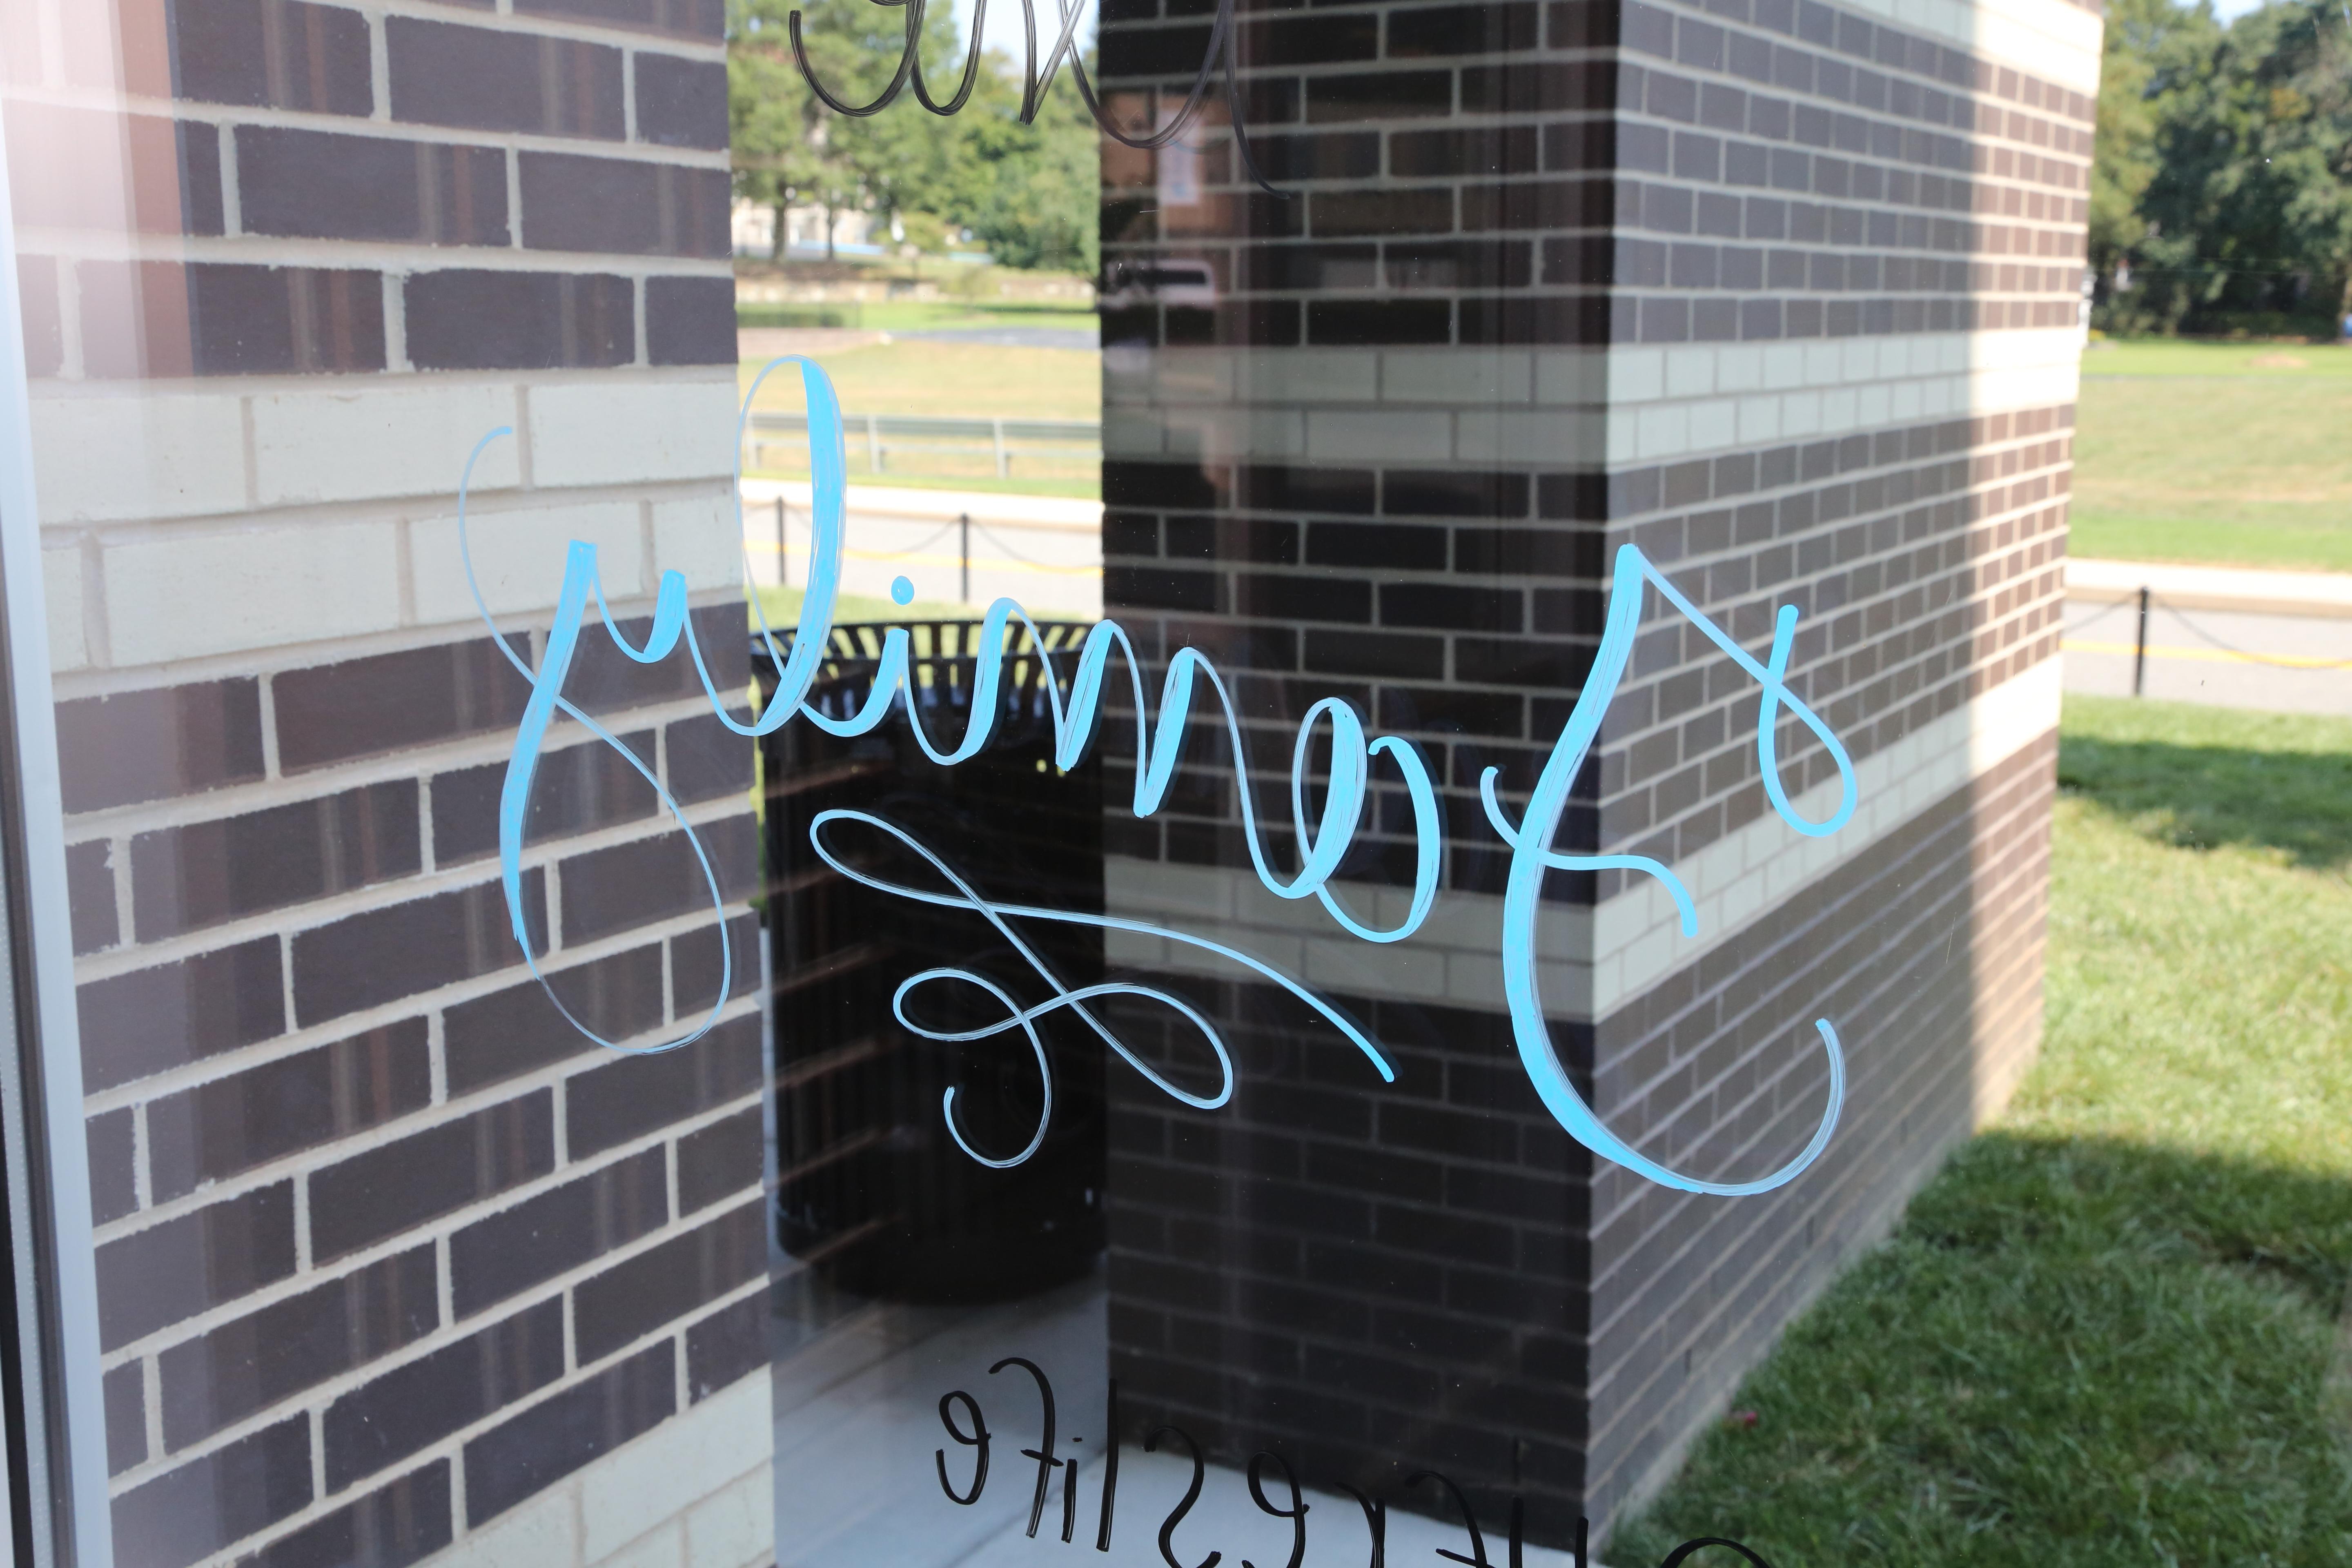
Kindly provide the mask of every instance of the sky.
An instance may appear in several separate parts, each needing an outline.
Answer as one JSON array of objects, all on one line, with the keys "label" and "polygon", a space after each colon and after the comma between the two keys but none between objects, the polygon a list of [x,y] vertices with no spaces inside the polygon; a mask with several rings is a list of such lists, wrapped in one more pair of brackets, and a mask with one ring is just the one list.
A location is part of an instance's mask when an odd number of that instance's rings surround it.
[{"label": "sky", "polygon": [[[1024,46],[1021,0],[988,0],[985,37],[989,47],[1002,51],[1017,65],[1022,58]],[[1031,0],[1037,15],[1038,49],[1042,57],[1058,32],[1060,22],[1058,0]],[[1080,25],[1080,38],[1090,39],[1094,32],[1094,0],[1072,0],[1086,15]],[[968,39],[974,0],[953,0],[954,11],[960,27]]]}]

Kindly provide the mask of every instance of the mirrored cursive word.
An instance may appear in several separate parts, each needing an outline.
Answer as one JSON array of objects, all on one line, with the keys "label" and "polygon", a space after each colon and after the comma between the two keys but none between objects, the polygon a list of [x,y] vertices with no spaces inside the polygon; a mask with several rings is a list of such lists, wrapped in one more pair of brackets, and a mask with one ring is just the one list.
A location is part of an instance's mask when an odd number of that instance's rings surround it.
[{"label": "mirrored cursive word", "polygon": [[[606,605],[593,543],[571,542],[546,653],[534,671],[496,628],[466,559],[477,605],[503,653],[532,684],[500,792],[499,869],[512,931],[543,987],[521,897],[522,826],[541,752],[555,714],[574,718],[646,777],[693,846],[717,910],[724,912],[716,876],[692,826],[646,762],[562,695],[590,604],[626,658],[649,664],[685,647],[717,718],[746,738],[772,733],[797,716],[838,737],[866,734],[900,710],[925,755],[950,767],[980,754],[992,735],[1015,620],[1045,664],[1057,766],[1076,768],[1096,742],[1111,654],[1122,658],[1133,711],[1133,816],[1149,818],[1166,802],[1200,693],[1222,711],[1243,842],[1258,882],[1281,900],[1316,900],[1341,929],[1370,943],[1402,942],[1425,923],[1436,899],[1444,831],[1428,763],[1406,739],[1368,735],[1355,709],[1336,697],[1314,702],[1297,726],[1288,791],[1298,868],[1282,872],[1263,846],[1242,728],[1229,689],[1208,658],[1185,646],[1168,658],[1155,708],[1134,646],[1115,620],[1090,627],[1065,684],[1037,628],[1016,601],[1000,597],[985,612],[965,731],[951,744],[927,732],[910,689],[908,631],[888,628],[870,689],[856,713],[834,718],[807,702],[830,640],[845,553],[845,455],[839,402],[821,366],[797,356],[772,362],[744,395],[738,434],[766,376],[785,364],[798,364],[808,409],[813,542],[808,584],[788,652],[761,617],[761,637],[778,679],[766,704],[740,720],[712,679],[688,619],[684,575],[664,573],[645,643],[631,647]],[[1786,683],[1799,612],[1782,605],[1766,658],[1755,659],[1629,542],[1617,551],[1602,637],[1591,671],[1515,825],[1498,799],[1494,768],[1480,779],[1488,823],[1511,850],[1499,943],[1507,1002],[1522,1068],[1554,1120],[1593,1153],[1670,1188],[1729,1196],[1765,1193],[1795,1178],[1827,1148],[1843,1100],[1846,1070],[1840,1038],[1826,1018],[1814,1022],[1830,1068],[1827,1105],[1806,1148],[1769,1175],[1743,1183],[1705,1182],[1651,1160],[1611,1131],[1577,1090],[1552,1042],[1536,962],[1543,878],[1552,870],[1629,869],[1657,879],[1675,903],[1685,937],[1697,932],[1696,903],[1671,868],[1647,856],[1573,854],[1552,847],[1572,791],[1630,662],[1650,588],[1760,686],[1755,743],[1768,798],[1779,818],[1801,836],[1832,835],[1853,816],[1859,797],[1855,768],[1834,731]],[[1198,1110],[1223,1107],[1234,1089],[1231,1057],[1213,1023],[1173,993],[1125,981],[1070,989],[1018,934],[1017,921],[1075,922],[1172,941],[1253,971],[1306,1003],[1363,1054],[1385,1082],[1395,1075],[1378,1046],[1351,1018],[1274,966],[1225,944],[1151,922],[992,902],[906,830],[867,812],[835,809],[812,821],[811,847],[837,872],[892,896],[973,911],[1027,962],[1054,994],[1034,1008],[966,969],[929,969],[901,983],[892,1010],[909,1031],[937,1041],[981,1040],[1019,1029],[1045,1075],[1045,1110],[1027,1148],[1007,1157],[982,1154],[958,1128],[952,1089],[941,1102],[949,1135],[968,1156],[996,1168],[1020,1163],[1041,1145],[1053,1100],[1050,1068],[1034,1021],[1066,1007],[1160,1090]],[[1398,773],[1412,805],[1413,896],[1395,926],[1370,928],[1349,911],[1330,885],[1362,825],[1373,764],[1381,758]],[[1172,1007],[1202,1035],[1220,1068],[1215,1095],[1187,1091],[1150,1068],[1087,1004],[1129,994]],[[1781,782],[1776,738],[1783,711],[1812,734],[1834,763],[1841,784],[1837,807],[1818,821],[1801,815]],[[827,838],[849,824],[889,837],[944,877],[948,893],[892,882],[851,866]],[[953,981],[982,987],[1005,1009],[999,1021],[964,1033],[930,1029],[908,1012],[908,998],[924,986]],[[459,540],[467,550],[466,505],[474,463],[503,427],[478,443],[460,488]],[[1317,738],[1328,751],[1319,810],[1307,809]],[[716,1022],[723,1000],[690,1031],[642,1050],[669,1050],[698,1037]],[[564,1016],[597,1044],[613,1047],[564,1009]],[[913,588],[901,577],[893,595],[905,604]]]},{"label": "mirrored cursive word", "polygon": [[[1198,121],[1213,76],[1222,72],[1235,144],[1244,169],[1253,182],[1274,195],[1287,196],[1265,179],[1255,161],[1244,119],[1236,77],[1236,32],[1234,0],[1217,0],[1202,65],[1178,111],[1148,135],[1133,136],[1106,110],[1088,75],[1076,36],[1084,7],[1056,0],[1060,24],[1040,73],[1037,56],[1038,29],[1034,0],[1021,0],[1024,25],[1024,85],[1019,123],[1032,124],[1065,59],[1085,108],[1104,133],[1125,147],[1153,151],[1172,142]],[[795,64],[814,95],[834,111],[857,119],[872,115],[889,106],[909,85],[923,109],[942,118],[961,111],[974,89],[982,59],[987,0],[975,0],[970,41],[961,81],[953,96],[942,103],[931,95],[919,55],[927,0],[873,0],[874,4],[901,7],[904,16],[902,52],[891,79],[873,100],[860,105],[843,99],[824,83],[808,58],[799,9],[788,14],[787,28]]]}]

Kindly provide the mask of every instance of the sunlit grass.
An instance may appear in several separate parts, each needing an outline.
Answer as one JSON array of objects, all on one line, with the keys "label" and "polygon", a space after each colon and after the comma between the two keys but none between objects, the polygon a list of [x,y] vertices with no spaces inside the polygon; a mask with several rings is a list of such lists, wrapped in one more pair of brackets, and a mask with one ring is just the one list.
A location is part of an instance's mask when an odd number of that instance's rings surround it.
[{"label": "sunlit grass", "polygon": [[2070,697],[2054,833],[2045,1041],[2041,1059],[1999,1126],[1972,1142],[1914,1203],[1895,1238],[1860,1260],[1797,1325],[1737,1397],[1757,1423],[1712,1430],[1651,1513],[1619,1531],[1607,1561],[1645,1564],[1693,1534],[1738,1536],[1781,1568],[2342,1563],[2352,1560],[2352,1434],[2342,1426],[2346,1368],[2329,1369],[2352,1268],[2352,721]]},{"label": "sunlit grass", "polygon": [[[926,415],[1085,420],[1100,418],[1101,377],[1099,355],[1078,351],[903,340],[811,354],[832,380],[845,412],[855,415]],[[762,384],[758,407],[798,411],[804,405],[799,376],[786,367]],[[746,361],[740,368],[740,384],[748,388],[761,364]]]},{"label": "sunlit grass", "polygon": [[2070,551],[2078,555],[2352,571],[2352,348],[2152,342],[2095,346],[2084,354],[2077,420]]}]

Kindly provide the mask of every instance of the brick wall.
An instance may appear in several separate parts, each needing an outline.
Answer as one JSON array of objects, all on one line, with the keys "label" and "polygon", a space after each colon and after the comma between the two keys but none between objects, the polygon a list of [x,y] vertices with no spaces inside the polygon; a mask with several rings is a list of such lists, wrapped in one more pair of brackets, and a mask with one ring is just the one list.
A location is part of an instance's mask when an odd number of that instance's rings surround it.
[{"label": "brick wall", "polygon": [[[1530,1498],[1532,1535],[1567,1541],[1580,1510],[1602,1528],[1658,1481],[1783,1324],[2006,1092],[2037,1037],[2042,868],[2097,16],[2053,0],[1906,11],[1759,0],[1622,4],[1360,5],[1244,17],[1242,110],[1277,197],[1237,180],[1222,105],[1207,117],[1199,201],[1177,205],[1149,157],[1114,150],[1104,159],[1106,255],[1202,257],[1220,279],[1214,310],[1144,306],[1106,320],[1106,605],[1155,647],[1193,642],[1237,677],[1269,805],[1306,706],[1332,692],[1424,748],[1446,791],[1446,893],[1423,937],[1375,952],[1258,893],[1239,854],[1229,790],[1205,783],[1147,825],[1113,812],[1112,912],[1179,921],[1289,966],[1346,999],[1399,1060],[1390,1087],[1295,1009],[1199,973],[1245,1055],[1234,1106],[1195,1117],[1113,1074],[1112,1356],[1141,1424],[1174,1416],[1231,1459],[1269,1444],[1360,1486],[1444,1468],[1493,1520],[1509,1490]],[[1791,679],[1855,757],[1864,806],[1836,839],[1800,839],[1767,810],[1754,759],[1755,686],[1655,603],[1559,844],[1673,862],[1700,900],[1702,936],[1686,942],[1651,879],[1555,875],[1539,951],[1556,1041],[1603,1118],[1654,1158],[1715,1180],[1760,1175],[1792,1156],[1821,1116],[1825,1076],[1811,1018],[1837,1023],[1853,1068],[1845,1121],[1822,1165],[1767,1200],[1686,1197],[1596,1163],[1544,1116],[1512,1053],[1495,957],[1504,858],[1474,795],[1491,765],[1514,807],[1564,722],[1596,644],[1611,553],[1630,541],[1759,652],[1779,604],[1803,610]],[[1105,22],[1104,77],[1130,116],[1187,83],[1208,31],[1191,8],[1137,0]],[[1352,901],[1401,914],[1403,840],[1374,832],[1349,868]],[[1815,819],[1836,805],[1828,757],[1792,724],[1780,737],[1792,796]],[[1185,967],[1182,953],[1114,942],[1112,961]]]},{"label": "brick wall", "polygon": [[[14,0],[0,16],[7,139],[22,260],[72,890],[117,1561],[131,1565],[450,1561],[767,1563],[771,1555],[761,1219],[760,952],[749,913],[717,921],[690,854],[642,780],[574,726],[553,734],[528,829],[525,894],[556,991],[593,1028],[634,1044],[672,1037],[717,999],[721,941],[733,943],[734,998],[706,1038],[676,1054],[618,1059],[576,1036],[522,968],[495,879],[495,799],[526,686],[482,634],[456,549],[455,482],[476,439],[509,425],[478,470],[472,528],[484,595],[532,659],[569,538],[595,541],[618,615],[643,617],[660,570],[685,571],[722,688],[743,683],[730,438],[734,388],[721,13],[715,0],[534,0],[485,6],[259,0]],[[755,872],[749,743],[720,731],[683,661],[631,666],[591,631],[566,693],[625,737],[685,805],[739,910]]]}]

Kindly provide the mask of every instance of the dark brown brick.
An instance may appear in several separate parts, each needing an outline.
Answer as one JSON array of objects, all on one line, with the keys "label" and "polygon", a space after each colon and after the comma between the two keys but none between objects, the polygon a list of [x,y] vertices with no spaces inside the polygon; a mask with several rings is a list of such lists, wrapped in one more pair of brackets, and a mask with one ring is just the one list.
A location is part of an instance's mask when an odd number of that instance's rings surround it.
[{"label": "dark brown brick", "polygon": [[[1252,137],[1252,149],[1261,172],[1276,184],[1315,179],[1370,179],[1381,173],[1381,138],[1376,132],[1358,132],[1330,134]],[[1306,247],[1289,247],[1322,258],[1328,255]],[[1253,255],[1252,262],[1265,259]]]},{"label": "dark brown brick", "polygon": [[121,938],[113,877],[111,844],[103,839],[68,845],[66,855],[73,950],[78,955],[113,946]]},{"label": "dark brown brick", "polygon": [[404,1568],[447,1546],[453,1536],[450,1467],[446,1460],[436,1460],[281,1538],[239,1562],[238,1568]]},{"label": "dark brown brick", "polygon": [[[274,678],[273,691],[281,765],[290,773],[357,757],[406,750],[489,730],[506,730],[519,721],[529,695],[529,682],[485,639],[354,659],[282,673]],[[259,773],[257,720],[254,741],[255,773]]]},{"label": "dark brown brick", "polygon": [[1339,76],[1316,76],[1307,83],[1307,119],[1309,123],[1331,123],[1449,114],[1454,107],[1454,73],[1445,69]]},{"label": "dark brown brick", "polygon": [[[523,963],[499,881],[493,881],[360,913],[298,933],[291,942],[294,1012],[307,1026]],[[534,952],[545,952],[544,875],[536,869],[524,872],[520,884],[526,927]]]},{"label": "dark brown brick", "polygon": [[1305,646],[1305,668],[1323,674],[1442,679],[1444,672],[1445,646],[1443,638],[1318,629],[1308,632]]},{"label": "dark brown brick", "polygon": [[278,939],[263,937],[215,952],[86,984],[77,993],[86,1087],[92,1090],[117,1086],[287,1031]]},{"label": "dark brown brick", "polygon": [[1405,177],[1534,173],[1541,161],[1535,128],[1528,126],[1503,126],[1467,131],[1436,131],[1401,132],[1390,138],[1391,173]]},{"label": "dark brown brick", "polygon": [[313,1385],[431,1333],[439,1324],[435,1249],[429,1245],[395,1255],[166,1349],[158,1360],[165,1447],[178,1450]]},{"label": "dark brown brick", "polygon": [[146,1113],[151,1178],[155,1198],[163,1202],[297,1151],[324,1143],[425,1108],[430,1100],[430,1065],[425,1022],[420,1018],[401,1021],[151,1101]]},{"label": "dark brown brick", "polygon": [[521,14],[551,16],[643,32],[716,41],[724,35],[724,0],[517,0],[515,10]]},{"label": "dark brown brick", "polygon": [[310,1177],[310,1226],[314,1258],[329,1260],[540,1176],[553,1170],[551,1093],[542,1089],[355,1156]]},{"label": "dark brown brick", "polygon": [[1371,588],[1365,582],[1297,574],[1244,574],[1237,579],[1237,595],[1244,614],[1255,617],[1315,622],[1367,622],[1370,619]]},{"label": "dark brown brick", "polygon": [[404,779],[231,817],[142,833],[132,839],[131,856],[139,941],[151,942],[251,914],[278,909],[415,873],[421,866],[418,791],[415,782]]},{"label": "dark brown brick", "polygon": [[646,322],[648,360],[655,365],[733,363],[738,356],[738,342],[733,284],[730,279],[656,277],[646,280]]},{"label": "dark brown brick", "polygon": [[456,1313],[463,1319],[659,1228],[667,1222],[669,1204],[665,1151],[655,1147],[538,1195],[457,1232],[449,1238],[453,1296]]},{"label": "dark brown brick", "polygon": [[404,288],[410,361],[419,370],[597,368],[630,363],[635,359],[634,289],[628,279],[614,275],[566,275],[470,269],[450,269],[414,274]]},{"label": "dark brown brick", "polygon": [[764,1371],[772,1358],[769,1338],[773,1309],[765,1292],[735,1301],[689,1326],[686,1334],[689,1398],[697,1402],[755,1372]]},{"label": "dark brown brick", "polygon": [[664,54],[640,51],[635,60],[637,137],[642,141],[666,145],[718,150],[729,145],[727,68],[720,62],[688,60]]},{"label": "dark brown brick", "polygon": [[651,1428],[676,1412],[675,1344],[666,1340],[546,1400],[467,1443],[464,1452],[467,1523],[477,1527],[596,1458]]},{"label": "dark brown brick", "polygon": [[572,1078],[567,1084],[567,1145],[572,1158],[580,1159],[751,1092],[760,1080],[761,1029],[757,1016],[723,1023],[693,1045],[662,1054],[627,1058]]},{"label": "dark brown brick", "polygon": [[[524,830],[526,843],[539,843],[649,816],[660,809],[657,792],[618,752],[600,742],[543,752],[535,769]],[[497,852],[498,808],[508,763],[500,762],[434,775],[431,784],[436,863],[451,867]],[[619,740],[649,766],[655,763],[655,733],[645,731],[621,734]]]},{"label": "dark brown brick", "polygon": [[1454,192],[1449,186],[1426,186],[1380,190],[1318,193],[1310,197],[1314,231],[1321,237],[1381,236],[1446,232],[1454,226]]},{"label": "dark brown brick", "polygon": [[187,795],[264,776],[257,680],[240,679],[143,690],[61,702],[55,709],[65,810],[70,814]]},{"label": "dark brown brick", "polygon": [[293,1274],[296,1258],[291,1184],[281,1183],[219,1202],[100,1246],[96,1254],[101,1345],[110,1350]]},{"label": "dark brown brick", "polygon": [[714,922],[669,939],[674,1016],[695,1023],[718,1001],[722,976],[722,940],[727,962],[730,997],[744,995],[757,989],[759,982],[758,917],[746,913],[730,918],[723,927]]},{"label": "dark brown brick", "polygon": [[1142,78],[1157,76],[1189,76],[1199,69],[1207,56],[1212,33],[1206,25],[1189,23],[1180,26],[1155,27],[1120,27],[1103,34],[1100,42],[1101,70],[1107,78]]},{"label": "dark brown brick", "polygon": [[134,1360],[104,1373],[102,1386],[109,1474],[117,1474],[143,1461],[147,1456],[142,1363]]},{"label": "dark brown brick", "polygon": [[101,1226],[137,1209],[133,1113],[126,1109],[89,1117],[85,1123],[93,1220]]},{"label": "dark brown brick", "polygon": [[[455,1096],[599,1048],[563,1016],[537,981],[532,980],[452,1007],[445,1012],[445,1051],[449,1091]],[[657,942],[549,973],[549,984],[573,1017],[608,1040],[626,1040],[656,1027],[663,1020],[661,948]]]},{"label": "dark brown brick", "polygon": [[331,1404],[321,1419],[327,1484],[331,1491],[390,1466],[429,1444],[561,1378],[564,1370],[562,1302],[551,1299],[531,1306],[457,1342],[392,1369]]},{"label": "dark brown brick", "polygon": [[535,249],[716,258],[729,255],[730,184],[726,171],[553,153],[523,153],[520,160],[523,244]]},{"label": "dark brown brick", "polygon": [[248,126],[237,130],[236,142],[244,226],[250,233],[289,237],[493,247],[508,243],[508,216],[505,154],[499,149],[278,128]]},{"label": "dark brown brick", "polygon": [[1319,300],[1309,302],[1307,315],[1308,341],[1318,345],[1412,344],[1443,344],[1453,341],[1452,306],[1443,300]]},{"label": "dark brown brick", "polygon": [[[565,684],[565,697],[593,712],[703,693],[693,661],[682,648],[649,664],[625,656],[600,625],[581,640]],[[719,692],[740,691],[749,675],[749,647],[743,610],[731,605],[709,606],[691,612],[688,621],[715,689]],[[650,617],[617,620],[618,629],[633,647],[643,647],[652,627]]]},{"label": "dark brown brick", "polygon": [[175,0],[170,10],[173,92],[179,97],[208,102],[364,117],[373,110],[370,48],[366,16],[347,6],[307,4],[302,0]]},{"label": "dark brown brick", "polygon": [[94,377],[352,373],[381,370],[385,367],[381,277],[377,272],[213,264],[83,262],[79,268],[86,373]]},{"label": "dark brown brick", "polygon": [[1427,471],[1391,468],[1382,477],[1382,509],[1384,512],[1477,518],[1517,518],[1527,515],[1530,489],[1527,476],[1514,473]]},{"label": "dark brown brick", "polygon": [[754,751],[757,742],[725,726],[716,715],[705,714],[670,722],[665,729],[663,738],[667,785],[675,799],[688,804],[746,792],[751,788]]},{"label": "dark brown brick", "polygon": [[574,1322],[579,1358],[583,1363],[601,1358],[762,1274],[765,1268],[764,1200],[756,1200],[724,1212],[695,1230],[653,1247],[574,1287]]},{"label": "dark brown brick", "polygon": [[692,1213],[757,1184],[761,1181],[763,1152],[763,1109],[754,1104],[680,1140],[677,1146],[679,1213]]},{"label": "dark brown brick", "polygon": [[[713,908],[710,881],[683,833],[673,832],[570,858],[562,863],[562,925],[567,942],[583,942],[674,915],[698,911],[721,912]],[[751,890],[758,876],[754,818],[747,813],[697,826],[694,831],[717,882],[722,906]]]},{"label": "dark brown brick", "polygon": [[625,132],[621,49],[583,40],[396,16],[386,19],[385,36],[393,119],[429,124],[577,138],[620,140]]},{"label": "dark brown brick", "polygon": [[111,1507],[116,1561],[164,1568],[182,1568],[299,1510],[312,1500],[309,1421],[299,1416],[257,1432],[182,1465],[113,1500]]}]

